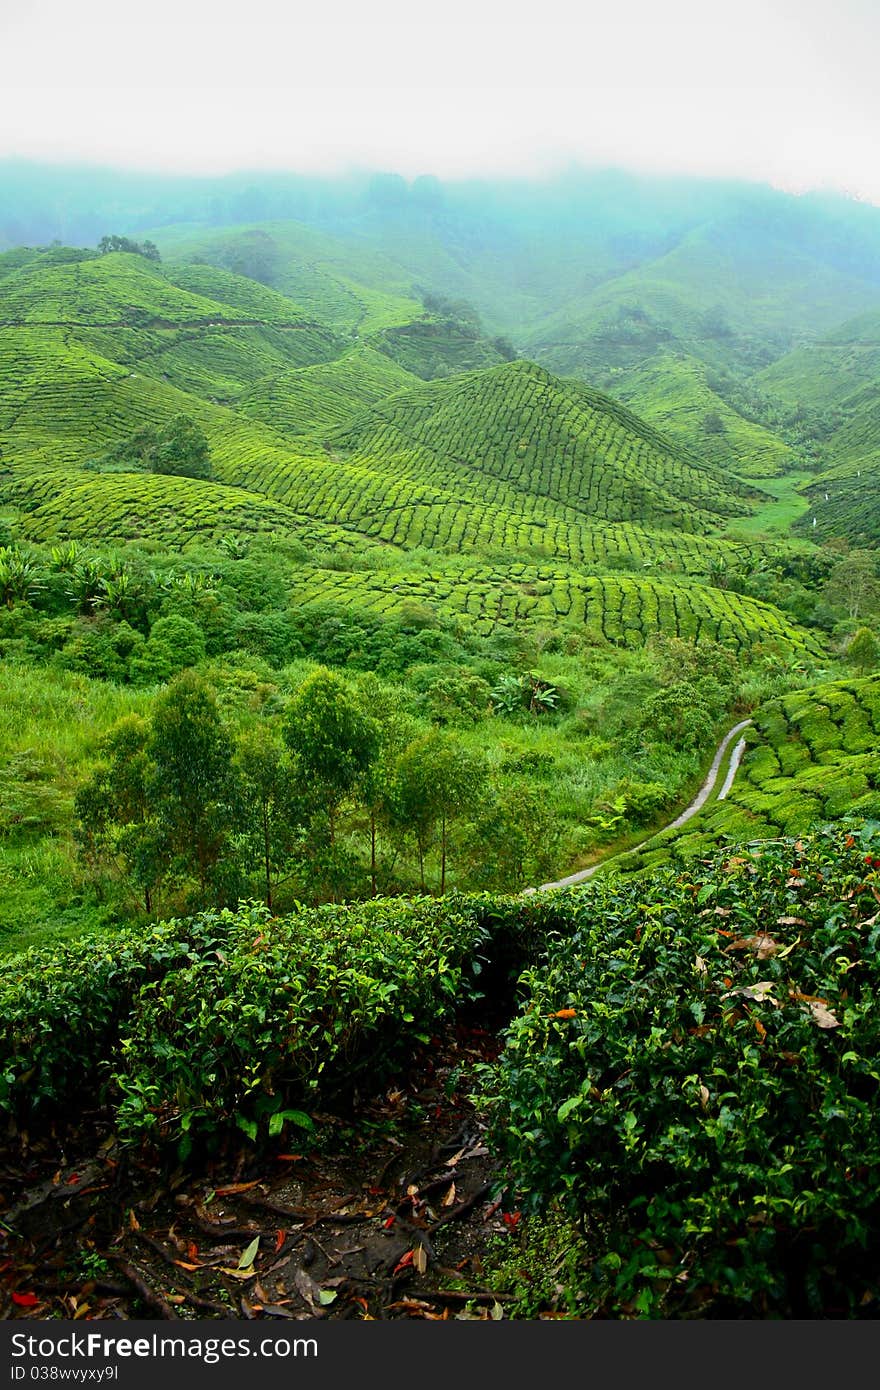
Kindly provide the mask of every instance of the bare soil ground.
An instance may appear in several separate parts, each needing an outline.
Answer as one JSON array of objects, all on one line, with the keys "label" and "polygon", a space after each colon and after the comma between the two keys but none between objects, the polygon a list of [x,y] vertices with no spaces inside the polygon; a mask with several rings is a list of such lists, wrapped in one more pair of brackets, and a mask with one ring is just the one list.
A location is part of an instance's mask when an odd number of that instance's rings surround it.
[{"label": "bare soil ground", "polygon": [[0,1155],[0,1318],[314,1319],[499,1318],[507,1301],[484,1285],[486,1247],[493,1238],[512,1233],[520,1217],[505,1207],[505,1181],[485,1141],[485,1125],[468,1097],[477,1064],[494,1056],[498,1042],[487,1030],[460,1022],[415,1059],[409,1073],[347,1115],[314,1115],[321,1146],[254,1157],[235,1146],[189,1170],[170,1171],[156,1159],[120,1150],[104,1114],[83,1115],[75,1132],[31,1142],[26,1135],[9,1136]]}]

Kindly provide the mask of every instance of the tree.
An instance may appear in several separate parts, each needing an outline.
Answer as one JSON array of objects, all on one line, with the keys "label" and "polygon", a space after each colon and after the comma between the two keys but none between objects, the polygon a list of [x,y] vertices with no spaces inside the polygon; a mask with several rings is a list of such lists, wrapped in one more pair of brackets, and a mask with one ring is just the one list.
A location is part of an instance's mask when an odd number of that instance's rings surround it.
[{"label": "tree", "polygon": [[154,892],[162,876],[167,857],[153,803],[154,767],[148,751],[151,726],[139,716],[129,715],[118,721],[107,734],[102,746],[103,759],[88,782],[77,792],[74,803],[77,820],[74,833],[81,857],[95,874],[110,868],[119,868],[139,887],[147,914],[152,913]]},{"label": "tree", "polygon": [[190,417],[180,414],[159,432],[155,444],[148,454],[148,465],[151,471],[158,474],[169,474],[209,480],[212,476],[209,444],[204,432]]},{"label": "tree", "polygon": [[877,668],[880,663],[880,644],[872,632],[867,627],[862,627],[856,633],[847,647],[845,653],[845,659],[857,668],[862,674],[866,675]]},{"label": "tree", "polygon": [[157,619],[150,632],[149,640],[135,656],[131,664],[132,679],[144,684],[166,682],[186,668],[197,665],[206,655],[206,645],[204,633],[196,623],[181,615],[173,613],[168,616]]},{"label": "tree", "polygon": [[535,789],[518,785],[507,785],[498,789],[486,802],[472,826],[468,827],[468,855],[470,871],[481,886],[501,891],[517,891],[527,883],[536,884],[560,862],[559,843],[561,838],[558,820],[544,795]]},{"label": "tree", "polygon": [[376,726],[378,743],[376,753],[360,784],[360,794],[369,814],[370,836],[370,869],[371,891],[375,898],[378,890],[377,834],[380,823],[390,824],[394,821],[393,795],[396,759],[413,737],[414,721],[404,708],[400,695],[370,673],[361,678],[358,689],[359,698],[369,709]]},{"label": "tree", "polygon": [[426,890],[425,859],[435,829],[439,821],[441,866],[440,893],[445,894],[449,825],[466,811],[472,810],[485,780],[485,770],[481,761],[450,735],[435,732],[421,737],[408,745],[398,757],[395,770],[394,798],[398,822],[413,830],[417,844],[422,892]]},{"label": "tree", "polygon": [[639,727],[643,735],[655,743],[666,744],[676,749],[688,751],[705,747],[713,736],[714,724],[712,713],[702,693],[691,682],[683,681],[663,689],[649,697],[644,703]]},{"label": "tree", "polygon": [[117,235],[105,235],[98,243],[99,254],[104,255],[116,252],[139,255],[153,262],[159,262],[161,257],[158,249],[152,241],[146,240],[142,243],[137,242],[129,238]]},{"label": "tree", "polygon": [[213,690],[194,671],[185,671],[155,700],[149,751],[155,765],[155,807],[166,840],[183,867],[194,870],[203,892],[226,847],[231,823],[231,781],[232,745],[221,719]]},{"label": "tree", "polygon": [[283,737],[293,756],[295,768],[303,795],[312,797],[328,817],[330,845],[334,846],[339,811],[370,767],[378,749],[378,731],[374,722],[362,709],[345,681],[325,667],[319,667],[301,686],[289,703],[283,717]]},{"label": "tree", "polygon": [[290,857],[297,827],[301,824],[293,769],[284,749],[264,723],[244,732],[238,743],[233,768],[238,800],[242,836],[249,855],[259,863],[266,906],[271,910],[279,870]]},{"label": "tree", "polygon": [[725,432],[723,419],[720,413],[716,408],[705,412],[702,418],[702,428],[705,434],[720,435]]},{"label": "tree", "polygon": [[877,571],[877,557],[873,551],[862,549],[855,549],[844,555],[833,566],[829,579],[824,588],[825,595],[831,603],[845,608],[849,617],[856,621],[865,614],[877,611],[880,606],[880,583]]},{"label": "tree", "polygon": [[201,428],[187,415],[179,414],[160,429],[144,426],[93,461],[93,468],[98,471],[112,471],[122,469],[139,469],[159,474],[183,476],[200,479],[210,479],[213,475],[208,440]]},{"label": "tree", "polygon": [[21,551],[14,546],[0,546],[0,602],[10,609],[14,607],[17,601],[27,601],[43,587],[40,571],[36,559],[27,553]]}]

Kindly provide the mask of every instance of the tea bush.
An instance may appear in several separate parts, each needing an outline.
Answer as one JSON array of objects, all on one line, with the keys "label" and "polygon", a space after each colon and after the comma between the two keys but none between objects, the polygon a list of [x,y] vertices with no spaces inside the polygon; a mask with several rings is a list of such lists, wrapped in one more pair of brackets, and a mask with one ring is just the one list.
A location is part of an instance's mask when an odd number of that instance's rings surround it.
[{"label": "tea bush", "polygon": [[51,948],[36,947],[4,960],[0,981],[0,1112],[32,1124],[44,1116],[74,1112],[84,1099],[99,1104],[106,1091],[109,1067],[139,990],[219,944],[226,922],[210,913],[186,922],[173,920],[151,928],[99,934]]},{"label": "tea bush", "polygon": [[83,1101],[114,1107],[123,1139],[178,1143],[184,1156],[195,1138],[210,1140],[235,1127],[254,1142],[278,1134],[287,1120],[309,1127],[302,1107],[344,1096],[367,1075],[370,1084],[417,1043],[426,1043],[443,1019],[478,993],[485,964],[497,981],[516,974],[549,925],[559,926],[555,906],[548,902],[452,896],[443,900],[374,900],[360,905],[301,909],[285,918],[273,918],[261,904],[164,923],[148,931],[110,933],[52,949],[33,949],[5,961],[0,976],[0,1111],[33,1129],[51,1119],[74,1119]]},{"label": "tea bush", "polygon": [[584,1275],[594,1309],[619,1315],[673,1316],[685,1312],[727,1316],[847,1316],[878,1304],[880,1278],[874,1256],[880,1240],[880,1128],[876,1125],[880,1044],[880,825],[868,823],[765,844],[693,864],[683,876],[668,869],[643,879],[607,880],[564,896],[573,932],[552,939],[545,962],[523,976],[529,997],[512,1024],[489,1088],[495,1141],[510,1163],[524,1206],[538,1212],[557,1200],[586,1227],[595,1263]]}]

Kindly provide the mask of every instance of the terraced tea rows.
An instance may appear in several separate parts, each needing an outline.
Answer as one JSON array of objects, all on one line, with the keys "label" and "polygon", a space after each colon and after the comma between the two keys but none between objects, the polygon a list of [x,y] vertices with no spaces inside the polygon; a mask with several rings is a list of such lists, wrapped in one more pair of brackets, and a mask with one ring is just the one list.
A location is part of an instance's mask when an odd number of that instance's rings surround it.
[{"label": "terraced tea rows", "polygon": [[727,798],[710,804],[681,831],[661,834],[642,850],[614,863],[626,870],[639,869],[677,857],[700,855],[728,840],[772,838],[780,834],[796,834],[849,813],[880,819],[880,675],[859,680],[835,682],[803,690],[766,704],[757,711],[747,737],[749,746]]},{"label": "terraced tea rows", "polygon": [[723,517],[748,514],[747,489],[698,464],[613,401],[578,384],[558,382],[532,363],[517,362],[404,393],[376,408],[336,438],[339,445],[359,458],[406,460],[406,471],[412,476],[455,478],[457,486],[475,474],[498,479],[531,497],[562,504],[594,519],[637,520],[652,526],[673,526],[691,531],[717,526]]},{"label": "terraced tea rows", "polygon": [[21,509],[19,532],[23,540],[39,543],[53,543],[71,538],[103,543],[128,540],[155,540],[177,549],[192,541],[211,541],[230,534],[264,537],[294,537],[311,550],[331,550],[369,544],[341,528],[305,517],[256,493],[211,482],[141,473],[102,474],[58,472],[27,476],[12,483],[5,492],[9,502]]},{"label": "terraced tea rows", "polygon": [[792,461],[792,450],[776,435],[738,414],[708,385],[706,364],[683,354],[663,353],[647,360],[628,372],[618,372],[608,378],[608,389],[637,413],[686,447],[719,467],[736,472],[741,476],[758,478],[778,475]]},{"label": "terraced tea rows", "polygon": [[230,483],[246,482],[249,470],[256,466],[288,471],[309,447],[305,442],[298,444],[295,453],[284,439],[259,421],[250,421],[191,394],[112,361],[79,344],[66,330],[34,328],[0,330],[0,446],[6,466],[17,472],[34,468],[67,466],[85,463],[144,425],[157,426],[182,413],[190,416],[203,428],[210,441],[215,468]]},{"label": "terraced tea rows", "polygon": [[339,243],[330,235],[290,221],[230,228],[215,232],[187,227],[158,229],[153,235],[166,261],[203,261],[264,282],[300,305],[308,318],[330,325],[339,331],[367,336],[419,318],[423,307],[411,294],[412,278],[382,255],[351,242]]},{"label": "terraced tea rows", "polygon": [[137,370],[185,391],[217,403],[230,404],[258,382],[273,381],[284,372],[335,359],[346,346],[329,331],[309,325],[237,327],[214,325],[198,329],[153,330],[149,332],[123,329],[101,330],[77,334],[79,341],[87,341],[115,361],[131,363]]},{"label": "terraced tea rows", "polygon": [[806,490],[810,503],[809,509],[796,523],[795,530],[821,542],[832,537],[844,537],[855,547],[880,546],[880,469],[876,459],[866,459],[857,464],[848,464],[822,475],[818,481]]},{"label": "terraced tea rows", "polygon": [[63,324],[101,324],[160,320],[175,324],[239,320],[243,317],[282,322],[302,321],[309,317],[298,305],[268,290],[260,297],[261,313],[254,313],[178,286],[162,268],[136,255],[118,253],[66,264],[26,266],[0,280],[0,323]]},{"label": "terraced tea rows", "polygon": [[300,513],[339,522],[369,536],[406,548],[420,547],[455,553],[472,549],[497,552],[530,552],[589,564],[611,558],[646,566],[704,573],[712,557],[736,553],[728,541],[673,531],[655,531],[627,524],[597,525],[596,519],[547,498],[530,496],[506,482],[476,472],[449,476],[440,465],[412,452],[380,459],[358,454],[346,459],[325,452],[291,460],[276,449],[256,455],[249,464],[240,457],[218,470],[228,480],[274,497]]},{"label": "terraced tea rows", "polygon": [[294,579],[293,598],[298,603],[326,603],[365,608],[387,615],[412,602],[431,604],[446,614],[463,616],[474,629],[485,634],[499,627],[519,627],[529,624],[587,630],[597,638],[620,646],[639,647],[652,633],[661,632],[695,640],[710,639],[741,650],[762,642],[785,651],[815,651],[811,637],[788,624],[776,608],[753,600],[697,584],[628,577],[585,577],[570,569],[513,565],[502,567],[451,567],[418,574],[371,572],[351,574],[323,571],[303,572]]},{"label": "terraced tea rows", "polygon": [[348,424],[357,414],[397,391],[418,385],[418,379],[384,355],[362,344],[334,361],[292,370],[273,376],[266,375],[236,402],[237,410],[250,417],[261,420],[286,434],[325,433]]}]

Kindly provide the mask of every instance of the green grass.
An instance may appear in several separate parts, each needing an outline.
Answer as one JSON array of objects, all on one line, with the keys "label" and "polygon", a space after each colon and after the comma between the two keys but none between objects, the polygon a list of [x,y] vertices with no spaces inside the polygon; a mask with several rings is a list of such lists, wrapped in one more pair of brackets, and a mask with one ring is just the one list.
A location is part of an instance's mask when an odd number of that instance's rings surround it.
[{"label": "green grass", "polygon": [[76,936],[105,920],[104,912],[84,883],[70,835],[74,792],[89,773],[101,734],[124,713],[145,711],[151,698],[144,692],[125,689],[69,673],[2,662],[0,666],[0,779],[4,784],[4,814],[0,823],[0,951]]},{"label": "green grass", "polygon": [[779,477],[757,477],[752,480],[769,499],[761,503],[750,517],[737,519],[729,528],[731,536],[755,539],[762,537],[779,537],[788,536],[792,527],[809,510],[809,502],[802,489],[813,480],[815,475],[802,472],[792,472]]}]

